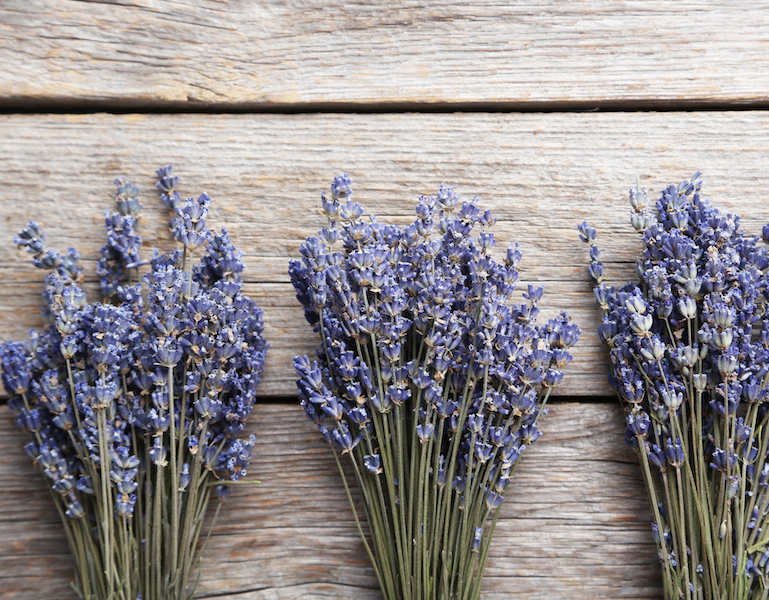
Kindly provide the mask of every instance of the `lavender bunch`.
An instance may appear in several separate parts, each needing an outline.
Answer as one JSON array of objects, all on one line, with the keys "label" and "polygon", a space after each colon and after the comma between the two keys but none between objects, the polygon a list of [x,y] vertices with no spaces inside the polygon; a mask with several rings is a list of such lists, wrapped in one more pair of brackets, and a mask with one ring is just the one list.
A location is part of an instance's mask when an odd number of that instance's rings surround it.
[{"label": "lavender bunch", "polygon": [[769,495],[766,490],[769,478],[769,413],[766,394],[769,383],[769,316],[767,312],[769,255],[756,239],[743,236],[737,216],[721,213],[700,196],[699,172],[691,180],[667,187],[655,204],[644,189],[630,189],[631,224],[643,234],[643,250],[636,266],[637,280],[617,289],[606,284],[594,229],[583,223],[579,228],[581,238],[590,245],[590,273],[595,282],[595,297],[604,314],[598,334],[610,350],[610,384],[618,393],[627,413],[627,443],[637,450],[654,515],[653,532],[662,566],[665,598],[737,600],[769,597]]},{"label": "lavender bunch", "polygon": [[0,344],[2,378],[17,424],[31,435],[25,450],[46,476],[75,561],[75,590],[81,598],[112,600],[191,599],[195,589],[187,584],[199,552],[198,541],[205,512],[211,498],[218,498],[217,514],[233,483],[244,481],[255,438],[238,438],[253,406],[266,352],[261,310],[241,293],[242,256],[223,231],[218,235],[207,230],[208,195],[182,200],[175,188],[178,182],[169,166],[158,171],[163,198],[174,212],[170,226],[182,249],[152,257],[149,272],[141,276],[138,188],[119,178],[115,213],[106,212],[107,241],[97,265],[104,301],[89,304],[80,286],[82,273],[75,250],[63,254],[47,247],[43,230],[33,221],[18,234],[14,241],[33,255],[33,265],[45,270],[44,311],[48,325],[42,333],[31,332],[27,341]]},{"label": "lavender bunch", "polygon": [[552,390],[562,381],[562,369],[572,358],[568,351],[580,334],[565,312],[541,326],[535,324],[543,289],[529,286],[523,304],[511,304],[521,256],[517,245],[511,245],[501,263],[492,258],[494,217],[478,207],[477,198],[463,203],[451,187],[442,184],[436,196],[419,198],[414,223],[403,227],[362,219],[363,208],[351,199],[351,182],[347,174],[336,177],[321,203],[330,225],[300,245],[302,260],[290,262],[290,276],[306,316],[322,340],[315,361],[303,355],[294,359],[300,403],[331,447],[344,480],[341,457],[348,457],[363,501],[371,535],[370,544],[355,519],[384,594],[387,599],[477,599],[489,547],[503,497],[523,451],[541,436],[538,423]]}]

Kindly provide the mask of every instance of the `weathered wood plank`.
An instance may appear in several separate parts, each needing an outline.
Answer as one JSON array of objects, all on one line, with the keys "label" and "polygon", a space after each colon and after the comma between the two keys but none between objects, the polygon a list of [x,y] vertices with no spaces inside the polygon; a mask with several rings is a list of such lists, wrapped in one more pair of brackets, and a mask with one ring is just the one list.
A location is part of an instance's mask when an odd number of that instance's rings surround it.
[{"label": "weathered wood plank", "polygon": [[606,0],[560,3],[541,0],[513,4],[492,0],[431,3],[380,1],[241,2],[224,4],[215,0],[125,0],[104,2],[6,0],[0,8],[0,28],[5,42],[0,49],[0,105],[58,110],[61,106],[150,107],[286,108],[313,105],[352,108],[360,106],[467,104],[510,107],[565,106],[595,107],[700,103],[740,104],[769,101],[769,11],[765,3],[753,1],[688,3],[640,0],[617,2]]},{"label": "weathered wood plank", "polygon": [[[526,453],[509,492],[490,553],[483,597],[487,600],[570,598],[576,600],[625,598],[659,598],[658,563],[649,525],[651,516],[634,454],[624,445],[622,413],[617,404],[555,403],[542,423],[545,435]],[[198,597],[261,600],[288,600],[294,598],[368,600],[380,598],[373,572],[365,557],[332,455],[299,406],[266,404],[258,405],[248,428],[258,436],[251,476],[263,482],[258,486],[236,489],[228,500],[207,548]],[[65,542],[40,474],[35,472],[20,448],[25,439],[6,414],[0,415],[0,561],[0,598],[75,599],[67,587],[72,569]]]},{"label": "weathered wood plank", "polygon": [[261,396],[293,395],[295,391],[291,360],[295,353],[312,353],[317,342],[296,301],[287,274],[288,260],[297,257],[300,242],[326,224],[317,211],[319,192],[341,169],[352,173],[357,197],[371,214],[405,223],[419,194],[434,192],[442,180],[452,181],[467,198],[477,193],[500,221],[495,228],[500,249],[513,239],[522,242],[521,281],[544,284],[543,317],[566,308],[584,331],[560,394],[570,396],[608,395],[605,352],[595,334],[598,318],[585,268],[587,253],[576,232],[576,224],[587,218],[599,228],[608,274],[618,283],[631,276],[639,239],[628,223],[627,189],[637,178],[655,188],[691,175],[698,168],[705,172],[705,193],[723,209],[741,213],[746,231],[757,234],[769,219],[766,198],[766,160],[769,150],[769,112],[730,113],[362,115],[296,115],[2,116],[0,128],[0,338],[22,338],[29,328],[42,326],[38,308],[42,277],[13,246],[10,238],[32,217],[46,227],[52,247],[79,247],[88,273],[87,292],[96,300],[98,287],[93,269],[102,240],[104,208],[112,208],[113,176],[125,174],[142,187],[145,206],[141,229],[147,248],[172,248],[166,213],[153,188],[154,167],[172,162],[182,178],[182,189],[193,193],[205,190],[213,196],[211,226],[226,226],[246,257],[246,290],[265,309],[266,333],[271,344]]},{"label": "weathered wood plank", "polygon": [[317,211],[319,192],[339,170],[349,170],[355,181],[356,196],[371,213],[405,222],[419,194],[434,192],[442,180],[452,181],[466,198],[477,193],[499,219],[496,228],[500,249],[519,239],[523,253],[521,281],[544,284],[543,316],[566,308],[584,331],[560,394],[571,396],[608,395],[606,357],[595,333],[598,319],[585,266],[588,253],[576,234],[576,224],[587,218],[599,228],[609,275],[619,283],[631,275],[639,241],[628,222],[627,189],[637,176],[655,189],[703,169],[706,178],[705,191],[723,209],[741,212],[746,230],[757,234],[769,219],[766,198],[766,157],[769,150],[769,112],[738,113],[362,115],[298,115],[0,116],[0,305],[0,338],[22,338],[29,328],[42,326],[38,308],[42,277],[14,247],[10,238],[31,218],[44,224],[53,247],[78,246],[85,262],[90,298],[98,298],[94,266],[103,237],[103,209],[112,207],[113,177],[124,173],[142,187],[145,207],[141,230],[147,248],[172,248],[165,209],[157,199],[153,184],[154,167],[172,162],[182,177],[182,187],[191,193],[205,190],[213,196],[211,226],[226,226],[246,255],[246,289],[263,307],[271,345],[261,396],[293,395],[295,391],[291,358],[297,353],[311,353],[317,342],[296,301],[287,274],[288,260],[297,257],[299,243],[326,223]]}]

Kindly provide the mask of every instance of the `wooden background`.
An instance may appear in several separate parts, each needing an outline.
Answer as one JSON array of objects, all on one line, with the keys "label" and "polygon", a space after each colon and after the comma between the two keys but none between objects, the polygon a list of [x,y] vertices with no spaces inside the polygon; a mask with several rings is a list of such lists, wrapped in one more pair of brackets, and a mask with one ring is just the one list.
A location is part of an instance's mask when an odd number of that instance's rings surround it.
[{"label": "wooden background", "polygon": [[[87,292],[97,298],[94,265],[103,236],[103,209],[112,207],[113,178],[122,174],[142,187],[145,209],[140,229],[147,248],[171,249],[166,214],[153,189],[154,168],[172,162],[190,196],[206,190],[213,198],[211,224],[226,227],[246,256],[246,290],[264,308],[271,351],[251,428],[258,440],[251,475],[263,484],[234,491],[207,549],[198,598],[259,599],[380,599],[330,454],[296,403],[290,358],[311,351],[315,342],[292,293],[286,270],[302,239],[325,224],[316,209],[320,192],[338,171],[352,174],[356,198],[381,219],[407,220],[419,195],[433,193],[443,180],[495,211],[500,247],[518,239],[523,253],[521,280],[545,285],[544,318],[565,308],[584,331],[574,360],[543,427],[545,434],[523,461],[503,509],[483,586],[485,600],[661,598],[649,510],[633,453],[624,447],[622,415],[606,384],[606,359],[595,333],[597,319],[576,224],[588,218],[598,229],[610,276],[618,283],[630,277],[639,241],[628,222],[626,193],[637,177],[654,191],[704,170],[706,195],[720,208],[741,214],[746,231],[756,235],[769,218],[766,188],[769,139],[769,6],[764,2],[693,3],[656,0],[555,2],[286,2],[6,0],[0,4],[0,292],[0,338],[19,338],[42,325],[38,309],[41,277],[10,239],[31,218],[45,226],[52,247],[77,246],[88,269]],[[69,600],[72,568],[62,532],[42,481],[20,449],[24,439],[5,410],[0,413],[0,598]]]}]

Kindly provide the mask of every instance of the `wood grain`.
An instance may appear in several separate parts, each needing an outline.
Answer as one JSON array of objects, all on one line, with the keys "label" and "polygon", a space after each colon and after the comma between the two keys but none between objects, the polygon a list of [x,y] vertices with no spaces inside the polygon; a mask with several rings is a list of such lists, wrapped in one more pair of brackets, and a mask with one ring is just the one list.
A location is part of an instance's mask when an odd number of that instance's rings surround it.
[{"label": "wood grain", "polygon": [[618,284],[631,277],[640,239],[628,223],[627,189],[637,178],[657,190],[703,169],[706,193],[722,210],[742,214],[745,230],[756,235],[768,220],[766,156],[769,151],[769,112],[735,112],[731,113],[359,115],[181,115],[1,116],[0,126],[0,338],[22,338],[30,328],[43,326],[38,309],[43,274],[28,265],[27,255],[16,250],[10,239],[31,218],[44,225],[51,247],[75,246],[81,251],[88,277],[86,288],[92,301],[98,298],[94,266],[103,237],[103,210],[112,207],[113,177],[124,174],[142,187],[144,207],[141,229],[148,257],[151,248],[172,249],[165,210],[154,191],[154,168],[171,162],[181,176],[181,189],[192,194],[205,190],[214,197],[210,226],[228,228],[236,244],[245,251],[245,290],[264,308],[270,349],[260,396],[292,396],[295,392],[292,358],[296,353],[312,353],[317,341],[304,319],[286,274],[289,259],[298,257],[299,242],[326,224],[317,210],[320,191],[338,171],[351,172],[358,201],[381,218],[405,223],[419,194],[434,193],[442,180],[452,181],[465,198],[477,193],[499,220],[496,229],[500,255],[511,240],[519,240],[522,248],[521,287],[532,281],[545,285],[542,317],[568,310],[583,332],[559,395],[573,397],[608,394],[605,351],[595,335],[598,319],[586,269],[587,253],[576,232],[576,224],[587,218],[598,228],[608,274]]},{"label": "wood grain", "polygon": [[[625,446],[621,410],[614,404],[554,403],[543,423],[544,436],[526,454],[510,487],[492,546],[484,584],[483,600],[509,600],[514,598],[591,600],[620,598],[649,599],[660,598],[659,568],[649,524],[651,516],[634,454]],[[297,405],[259,404],[248,427],[258,437],[250,476],[262,481],[260,485],[236,489],[224,507],[205,553],[198,598],[257,600],[321,599],[370,600],[381,598],[359,537],[330,451]],[[0,583],[0,598],[75,600],[67,586],[73,570],[64,538],[39,471],[35,472],[20,447],[26,439],[5,412],[0,415]]]},{"label": "wood grain", "polygon": [[306,108],[364,109],[368,108],[474,106],[485,109],[625,107],[706,104],[741,106],[769,102],[769,11],[763,1],[668,2],[661,0],[554,2],[543,0],[513,3],[496,0],[428,2],[309,0],[222,3],[216,0],[119,0],[97,1],[53,0],[5,0],[0,7],[0,27],[4,42],[0,51],[0,103],[15,110],[85,108],[203,108],[247,110]]}]

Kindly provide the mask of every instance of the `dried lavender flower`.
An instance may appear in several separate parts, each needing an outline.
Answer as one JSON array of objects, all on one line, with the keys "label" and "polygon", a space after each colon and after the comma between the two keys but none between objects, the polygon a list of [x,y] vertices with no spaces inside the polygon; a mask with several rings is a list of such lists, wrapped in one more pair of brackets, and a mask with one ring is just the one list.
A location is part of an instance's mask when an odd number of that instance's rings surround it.
[{"label": "dried lavender flower", "polygon": [[139,256],[142,240],[136,230],[138,226],[138,214],[142,207],[138,199],[139,188],[122,178],[117,178],[114,182],[117,187],[116,198],[117,212],[111,213],[105,210],[105,226],[107,230],[106,244],[101,248],[101,257],[96,266],[97,273],[101,278],[101,290],[105,299],[116,299],[120,301],[127,301],[126,294],[131,293],[123,287],[139,281],[138,268],[143,264]]},{"label": "dried lavender flower", "polygon": [[653,532],[662,566],[666,599],[765,599],[769,591],[769,539],[762,533],[769,508],[767,486],[769,437],[766,406],[769,377],[768,253],[755,238],[746,237],[740,229],[738,216],[721,213],[700,195],[701,183],[698,172],[691,179],[665,188],[656,203],[649,202],[647,190],[631,188],[632,225],[643,234],[643,249],[636,266],[637,280],[618,288],[606,284],[594,230],[586,222],[579,226],[580,236],[590,247],[590,273],[595,283],[595,297],[603,313],[599,335],[609,349],[611,368],[609,379],[627,412],[627,442],[637,450],[654,517]]},{"label": "dried lavender flower", "polygon": [[305,315],[322,340],[315,361],[303,355],[294,359],[301,405],[334,451],[342,475],[340,456],[349,456],[362,495],[372,538],[364,541],[386,599],[479,598],[483,571],[499,507],[522,452],[540,436],[538,424],[551,390],[561,381],[562,369],[572,358],[568,350],[577,340],[579,331],[564,312],[540,326],[535,324],[543,289],[530,286],[521,305],[510,302],[518,278],[519,246],[512,244],[501,262],[492,257],[494,216],[479,208],[477,198],[463,203],[451,187],[443,184],[435,197],[420,197],[414,223],[401,227],[363,218],[364,208],[353,200],[350,176],[338,175],[320,201],[330,224],[315,237],[308,237],[299,249],[303,259],[290,262],[289,273]]},{"label": "dried lavender flower", "polygon": [[[225,230],[213,235],[204,224],[210,198],[182,203],[175,189],[179,182],[169,166],[158,171],[165,202],[175,213],[172,223],[183,250],[153,256],[148,273],[139,275],[141,238],[138,234],[139,188],[121,178],[117,179],[116,212],[106,212],[107,239],[97,266],[105,302],[89,304],[79,286],[82,276],[78,254],[71,248],[65,255],[46,247],[45,233],[33,221],[13,240],[33,255],[33,265],[45,269],[44,312],[50,325],[40,334],[32,332],[29,341],[0,343],[1,377],[19,426],[28,431],[32,440],[24,450],[41,467],[51,487],[76,564],[76,590],[82,598],[188,599],[195,591],[187,585],[196,558],[203,515],[214,490],[218,506],[228,496],[231,483],[244,481],[255,438],[238,438],[252,409],[263,368],[266,349],[261,310],[242,293],[242,255],[232,244]],[[201,246],[202,261],[194,265],[194,251]]]}]

